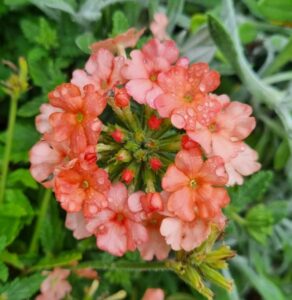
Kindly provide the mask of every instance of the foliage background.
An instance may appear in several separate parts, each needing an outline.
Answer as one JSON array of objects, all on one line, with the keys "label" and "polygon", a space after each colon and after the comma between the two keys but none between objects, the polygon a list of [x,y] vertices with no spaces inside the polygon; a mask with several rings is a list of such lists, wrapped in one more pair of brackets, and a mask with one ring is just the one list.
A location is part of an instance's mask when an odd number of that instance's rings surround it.
[{"label": "foliage background", "polygon": [[[225,212],[230,221],[224,239],[239,253],[230,263],[230,270],[223,273],[234,280],[234,290],[230,295],[215,286],[216,299],[282,300],[290,299],[292,292],[292,162],[291,158],[292,140],[292,0],[244,0],[240,1],[222,0],[135,0],[0,0],[0,59],[16,63],[20,55],[26,58],[29,68],[30,88],[21,98],[18,106],[8,178],[5,191],[5,199],[0,208],[0,299],[32,299],[37,294],[43,278],[40,272],[58,266],[72,267],[71,263],[77,261],[89,266],[102,267],[100,285],[95,296],[101,299],[120,290],[126,290],[128,299],[139,299],[147,287],[160,287],[165,290],[169,300],[182,299],[203,299],[200,295],[186,285],[172,273],[166,271],[148,272],[129,271],[124,269],[111,269],[117,259],[97,251],[93,239],[77,242],[64,227],[64,213],[58,206],[49,192],[45,192],[29,175],[28,150],[40,138],[34,127],[34,118],[38,113],[40,104],[47,101],[46,94],[57,85],[70,79],[73,69],[83,66],[88,56],[88,45],[93,42],[121,32],[132,26],[142,27],[148,25],[155,11],[165,11],[170,19],[169,32],[179,45],[182,54],[187,56],[193,61],[205,61],[222,74],[222,84],[218,93],[227,93],[235,100],[249,103],[253,106],[258,126],[248,141],[259,153],[262,170],[247,180],[243,186],[230,189],[232,204]],[[10,97],[0,90],[0,165],[2,165],[5,142],[9,138],[6,133],[9,111]],[[89,281],[77,279],[73,274],[70,278],[74,288],[71,299],[86,299],[84,289],[90,285]],[[0,80],[5,81],[12,72],[2,63],[0,69]],[[133,253],[122,259],[126,262],[140,262],[139,254]]]}]

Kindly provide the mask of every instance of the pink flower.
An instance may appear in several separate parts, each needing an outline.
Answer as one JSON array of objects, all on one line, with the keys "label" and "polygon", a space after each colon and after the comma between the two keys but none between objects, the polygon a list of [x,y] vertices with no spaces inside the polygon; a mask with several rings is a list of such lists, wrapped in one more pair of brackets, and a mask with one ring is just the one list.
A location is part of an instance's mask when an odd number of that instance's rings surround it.
[{"label": "pink flower", "polygon": [[41,294],[36,297],[36,300],[59,300],[63,299],[71,292],[72,288],[71,284],[66,280],[69,275],[70,275],[70,271],[65,269],[55,268],[54,270],[50,272],[48,277],[45,279],[41,285]]},{"label": "pink flower", "polygon": [[158,86],[162,89],[163,93],[156,98],[155,102],[155,106],[161,116],[166,118],[170,117],[173,125],[179,129],[194,130],[196,129],[196,121],[202,124],[209,124],[221,106],[219,102],[212,98],[208,97],[208,93],[216,89],[220,82],[220,77],[217,72],[209,69],[208,64],[204,63],[196,63],[188,67],[182,66],[173,66],[169,71],[158,74]]},{"label": "pink flower", "polygon": [[56,112],[61,112],[63,111],[61,108],[55,107],[49,104],[43,104],[40,106],[40,110],[41,114],[36,117],[36,127],[39,132],[43,134],[50,131],[52,129],[50,123],[49,124],[49,119],[50,115]]},{"label": "pink flower", "polygon": [[143,259],[146,260],[152,260],[155,255],[158,260],[162,260],[166,258],[169,254],[170,248],[166,243],[164,237],[160,233],[160,226],[164,216],[159,213],[164,211],[164,204],[162,199],[159,193],[150,193],[146,194],[142,192],[138,192],[131,194],[128,200],[129,207],[132,212],[136,213],[140,213],[141,219],[146,229],[148,234],[148,241],[137,246]]},{"label": "pink flower", "polygon": [[148,288],[145,292],[144,296],[143,296],[142,300],[164,300],[164,291],[162,289],[156,288]]},{"label": "pink flower", "polygon": [[32,148],[29,153],[29,159],[31,164],[30,171],[34,179],[45,186],[47,188],[53,187],[53,180],[55,169],[59,166],[63,165],[63,162],[67,155],[65,151],[61,151],[60,149],[52,147],[48,142],[44,141],[40,141],[35,144]]},{"label": "pink flower", "polygon": [[211,220],[196,219],[190,222],[184,221],[170,214],[168,218],[167,216],[162,222],[160,229],[161,234],[165,237],[167,245],[170,245],[173,250],[177,251],[181,250],[190,251],[196,248],[202,244],[208,237],[211,231],[211,225],[213,224],[217,226],[219,230],[223,230],[226,224],[226,220],[223,214],[219,213]]},{"label": "pink flower", "polygon": [[140,38],[143,34],[145,30],[146,29],[142,29],[138,31],[136,28],[130,28],[129,30],[113,38],[111,38],[101,41],[95,43],[90,46],[92,53],[97,53],[101,48],[106,49],[115,54],[115,53],[123,51],[123,49],[128,48],[134,48]]},{"label": "pink flower", "polygon": [[168,20],[167,16],[163,13],[157,13],[154,15],[154,19],[152,22],[150,26],[150,29],[154,37],[162,41],[166,39],[169,39],[169,37],[167,34],[166,29],[168,24]]},{"label": "pink flower", "polygon": [[194,149],[189,151],[183,150],[176,154],[175,163],[169,166],[162,180],[162,186],[165,191],[169,193],[167,208],[171,212],[178,216],[181,220],[190,222],[197,219],[210,220],[221,214],[221,208],[225,207],[229,202],[229,197],[226,190],[222,187],[227,183],[228,178],[225,172],[223,160],[219,157],[212,157],[205,161],[203,161],[201,154],[198,150]]},{"label": "pink flower", "polygon": [[101,249],[117,256],[122,256],[127,251],[134,251],[137,247],[139,245],[147,241],[148,238],[146,228],[141,224],[137,215],[129,210],[127,202],[128,200],[128,193],[126,187],[121,183],[119,182],[112,185],[108,194],[108,207],[96,213],[94,217],[89,220],[86,229],[96,235],[97,241],[97,246]]},{"label": "pink flower", "polygon": [[173,250],[177,251],[181,250],[190,251],[197,247],[206,240],[210,233],[211,228],[208,221],[200,219],[196,219],[190,222],[186,222],[176,217],[166,217],[162,222],[160,230],[161,234],[165,237],[167,245],[170,245]]},{"label": "pink flower", "polygon": [[101,49],[95,53],[91,55],[85,66],[85,70],[75,70],[72,77],[71,82],[81,88],[89,84],[93,85],[98,93],[103,96],[107,96],[107,94],[115,85],[124,83],[124,79],[121,74],[121,69],[124,65],[125,58],[120,56],[114,57],[111,52],[105,49]]},{"label": "pink flower", "polygon": [[213,155],[222,157],[225,163],[225,167],[229,176],[228,185],[241,184],[243,183],[242,175],[245,176],[249,175],[259,170],[260,166],[256,161],[257,157],[256,153],[246,145],[241,142],[243,140],[248,136],[255,127],[256,122],[254,117],[251,117],[252,109],[249,105],[234,101],[230,102],[229,98],[224,95],[221,96],[211,95],[209,96],[221,102],[221,108],[217,115],[215,115],[211,123],[207,126],[198,125],[196,130],[189,130],[187,133],[190,138],[201,145],[208,156],[213,156]]},{"label": "pink flower", "polygon": [[44,135],[46,140],[61,143],[68,142],[73,153],[79,154],[79,153],[84,151],[88,145],[96,145],[98,137],[101,131],[102,123],[97,117],[102,113],[106,105],[106,101],[95,92],[92,85],[85,86],[83,91],[85,95],[82,95],[82,91],[76,86],[70,83],[66,83],[59,86],[53,91],[49,93],[50,104],[63,110],[62,112],[54,112],[49,117],[49,122],[52,130]]},{"label": "pink flower", "polygon": [[60,170],[56,175],[55,180],[55,192],[57,200],[59,201],[63,209],[71,213],[83,210],[85,217],[93,216],[98,211],[107,206],[107,200],[106,195],[110,185],[110,182],[108,178],[108,174],[103,169],[99,168],[94,163],[90,169],[83,169],[78,161],[72,168]]},{"label": "pink flower", "polygon": [[225,168],[228,174],[229,179],[227,185],[232,186],[236,184],[242,185],[244,180],[243,176],[248,176],[256,172],[261,168],[261,164],[257,162],[258,156],[257,152],[249,147],[248,145],[242,142],[238,142],[236,146],[239,150],[237,152],[236,156],[232,157],[225,162]]},{"label": "pink flower", "polygon": [[73,236],[78,240],[86,238],[92,235],[91,233],[87,231],[86,227],[86,223],[83,215],[82,212],[79,212],[75,213],[67,213],[66,216],[65,227],[73,231]]},{"label": "pink flower", "polygon": [[162,91],[157,83],[158,74],[162,71],[166,71],[178,58],[178,49],[173,41],[169,40],[162,43],[158,39],[153,39],[143,46],[142,50],[133,50],[130,55],[132,59],[127,61],[125,66],[123,69],[123,76],[130,81],[126,85],[127,92],[140,104],[147,104],[154,108],[154,101],[156,97],[162,93]]}]

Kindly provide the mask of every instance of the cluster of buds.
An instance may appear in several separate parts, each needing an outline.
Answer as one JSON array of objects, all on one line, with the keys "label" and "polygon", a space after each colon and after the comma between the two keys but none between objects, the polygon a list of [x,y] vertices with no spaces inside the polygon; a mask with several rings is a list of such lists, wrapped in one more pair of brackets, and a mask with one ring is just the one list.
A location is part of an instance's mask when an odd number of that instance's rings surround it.
[{"label": "cluster of buds", "polygon": [[256,152],[243,142],[255,127],[255,119],[251,116],[252,110],[250,106],[229,99],[226,95],[218,95],[211,93],[220,85],[220,76],[205,63],[190,63],[186,57],[179,57],[179,51],[174,41],[169,39],[157,23],[151,26],[154,36],[140,50],[134,49],[127,56],[125,48],[133,48],[144,31],[132,29],[122,35],[92,45],[92,53],[83,70],[75,70],[70,83],[62,84],[49,94],[49,104],[41,105],[41,113],[36,119],[36,127],[44,136],[30,151],[31,171],[34,178],[48,188],[52,188],[63,209],[67,211],[66,226],[72,230],[75,237],[79,239],[95,235],[98,248],[118,256],[137,249],[145,260],[157,259],[162,260],[168,257],[170,250],[191,253],[209,238],[214,224],[221,232],[225,226],[225,218],[221,210],[230,202],[226,186],[242,183],[244,177],[257,171],[260,167]]}]

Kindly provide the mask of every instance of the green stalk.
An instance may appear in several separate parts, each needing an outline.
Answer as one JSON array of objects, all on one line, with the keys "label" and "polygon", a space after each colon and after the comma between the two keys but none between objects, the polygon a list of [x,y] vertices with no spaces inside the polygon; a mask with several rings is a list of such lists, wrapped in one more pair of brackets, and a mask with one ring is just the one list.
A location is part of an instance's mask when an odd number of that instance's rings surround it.
[{"label": "green stalk", "polygon": [[165,265],[165,261],[153,262],[136,262],[118,261],[111,263],[99,261],[90,261],[88,262],[84,262],[80,263],[77,265],[72,267],[72,269],[81,269],[89,267],[92,268],[100,270],[115,270],[136,271],[167,271],[170,269]]},{"label": "green stalk", "polygon": [[14,133],[17,109],[17,105],[20,94],[18,93],[13,93],[11,97],[9,115],[6,143],[5,149],[2,166],[0,189],[0,204],[3,203],[7,176],[8,172],[9,165],[12,146]]},{"label": "green stalk", "polygon": [[38,242],[44,218],[48,209],[49,204],[51,197],[52,192],[50,189],[46,189],[48,190],[45,190],[44,195],[42,199],[41,205],[38,216],[33,235],[29,248],[29,254],[34,254],[37,252],[38,246]]}]

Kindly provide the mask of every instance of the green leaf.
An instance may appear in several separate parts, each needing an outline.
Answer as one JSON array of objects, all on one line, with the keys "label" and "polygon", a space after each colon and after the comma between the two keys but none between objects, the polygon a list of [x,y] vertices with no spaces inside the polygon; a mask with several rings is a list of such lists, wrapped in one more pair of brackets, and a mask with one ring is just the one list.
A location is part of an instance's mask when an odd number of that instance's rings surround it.
[{"label": "green leaf", "polygon": [[4,0],[4,3],[9,6],[19,6],[27,4],[29,4],[30,0]]},{"label": "green leaf", "polygon": [[38,25],[37,25],[35,20],[26,19],[22,19],[24,20],[21,20],[20,25],[22,31],[24,35],[27,39],[27,40],[31,42],[35,42],[37,37],[39,33],[39,30]]},{"label": "green leaf", "polygon": [[206,24],[207,20],[207,16],[204,14],[194,14],[196,15],[192,16],[191,20],[190,29],[192,32],[196,32],[202,25]]},{"label": "green leaf", "polygon": [[1,252],[5,249],[6,243],[6,236],[5,235],[1,235],[0,238],[0,252]]},{"label": "green leaf", "polygon": [[24,169],[20,168],[10,173],[9,174],[7,180],[7,185],[10,187],[14,187],[18,184],[16,183],[20,183],[25,187],[33,189],[37,189],[38,188],[38,184],[36,182],[32,177],[30,172],[28,169]]},{"label": "green leaf", "polygon": [[273,179],[273,175],[272,171],[260,171],[245,181],[243,185],[232,188],[229,189],[232,202],[232,207],[235,211],[239,212],[245,209],[247,205],[251,202],[253,202],[261,199],[269,187]]},{"label": "green leaf", "polygon": [[127,18],[122,11],[115,11],[114,15],[113,16],[113,21],[112,36],[114,37],[128,30],[129,28],[129,23]]},{"label": "green leaf", "polygon": [[23,278],[17,278],[11,282],[8,283],[1,287],[0,288],[0,295],[5,299],[22,300],[31,299],[31,298],[39,289],[41,284],[44,279],[44,278],[40,273],[36,273],[36,274]]},{"label": "green leaf", "polygon": [[48,254],[54,253],[62,250],[62,246],[64,238],[64,221],[60,217],[59,209],[58,205],[56,201],[50,201],[50,205],[43,220],[41,230],[40,239],[42,247],[44,252]]},{"label": "green leaf", "polygon": [[7,281],[9,274],[8,269],[6,265],[0,261],[0,280],[4,282]]},{"label": "green leaf", "polygon": [[248,282],[256,289],[263,298],[263,300],[285,300],[287,299],[278,286],[272,281],[266,277],[262,274],[257,274],[249,265],[248,261],[244,258],[238,255],[236,257],[232,259],[231,264],[241,271],[241,272],[245,277]]},{"label": "green leaf", "polygon": [[288,217],[289,210],[288,209],[288,201],[280,200],[275,200],[275,201],[268,203],[266,207],[268,208],[271,213],[273,217],[274,223],[275,224],[279,223],[282,220],[287,217]]},{"label": "green leaf", "polygon": [[253,23],[249,22],[244,22],[246,23],[241,24],[239,28],[239,33],[240,39],[243,44],[247,44],[253,42],[256,38],[258,33],[256,27]]},{"label": "green leaf", "polygon": [[6,245],[7,245],[11,244],[18,235],[24,224],[23,220],[19,219],[21,218],[17,218],[7,217],[1,216],[0,221],[0,236],[5,235],[7,240],[6,241]]},{"label": "green leaf", "polygon": [[287,140],[283,140],[279,146],[276,152],[274,159],[274,169],[278,171],[283,169],[286,165],[289,159],[290,155],[290,151],[289,144]]},{"label": "green leaf", "polygon": [[267,68],[264,73],[265,77],[266,76],[276,73],[278,71],[286,64],[290,61],[292,60],[292,36],[291,36],[288,42],[278,55],[271,63]]},{"label": "green leaf", "polygon": [[57,267],[65,266],[69,265],[74,262],[78,261],[82,259],[82,253],[77,251],[72,251],[70,252],[64,252],[59,255],[60,256],[54,257],[47,257],[38,262],[38,263],[31,268],[31,272],[32,271],[47,269],[51,269]]},{"label": "green leaf", "polygon": [[260,205],[255,206],[249,210],[247,214],[245,219],[246,221],[245,225],[249,234],[257,241],[262,244],[266,244],[267,238],[271,234],[273,230],[273,226],[274,222],[273,215],[269,209],[262,204],[258,204]]},{"label": "green leaf", "polygon": [[184,7],[184,0],[170,0],[168,1],[167,2],[167,15],[169,20],[169,24],[167,29],[170,34],[171,34],[178,20],[178,19],[182,12]]},{"label": "green leaf", "polygon": [[[28,199],[21,190],[17,189],[6,189],[5,194],[5,202],[1,205],[0,210],[0,215],[3,220],[7,219],[8,223],[10,219],[15,218],[23,218],[23,220],[22,221],[26,223],[30,223],[34,214],[34,212],[32,208]],[[11,229],[7,226],[8,231],[12,230],[12,234],[15,231],[17,234],[17,226],[15,229],[12,225]],[[16,222],[17,225],[20,222]],[[7,227],[3,225],[5,229]],[[4,231],[3,233],[7,236]]]},{"label": "green leaf", "polygon": [[[33,145],[39,138],[39,134],[35,129],[35,125],[28,121],[18,120],[20,121],[16,121],[13,139],[13,142],[11,156],[11,161],[14,162],[19,162],[21,161],[28,162],[28,152]],[[0,142],[5,143],[6,139],[6,132],[0,134]]]},{"label": "green leaf", "polygon": [[93,43],[94,43],[96,39],[95,39],[93,34],[90,32],[86,32],[81,35],[77,36],[75,40],[76,45],[85,53],[90,54],[90,51],[89,46]]},{"label": "green leaf", "polygon": [[39,21],[39,32],[37,36],[35,37],[35,41],[46,49],[48,50],[51,49],[56,48],[58,45],[58,41],[56,29],[44,18],[40,18]]},{"label": "green leaf", "polygon": [[278,1],[272,0],[261,0],[258,4],[259,11],[260,11],[262,15],[266,17],[268,19],[274,21],[287,22],[291,22],[292,18],[292,4],[291,0],[276,0]]},{"label": "green leaf", "polygon": [[41,104],[45,103],[47,100],[45,96],[41,95],[41,96],[36,97],[22,105],[18,110],[17,115],[21,117],[31,117],[36,115],[40,112],[39,111]]},{"label": "green leaf", "polygon": [[12,266],[21,270],[24,268],[24,265],[17,254],[8,252],[9,251],[5,251],[1,253],[0,254],[0,260],[6,263],[7,264]]}]

